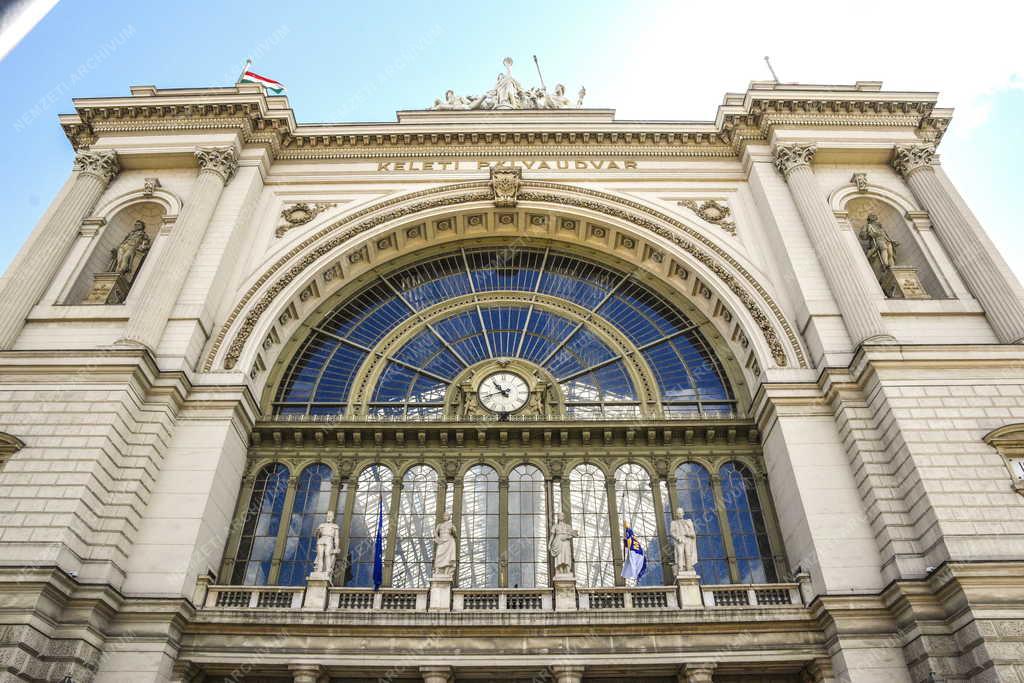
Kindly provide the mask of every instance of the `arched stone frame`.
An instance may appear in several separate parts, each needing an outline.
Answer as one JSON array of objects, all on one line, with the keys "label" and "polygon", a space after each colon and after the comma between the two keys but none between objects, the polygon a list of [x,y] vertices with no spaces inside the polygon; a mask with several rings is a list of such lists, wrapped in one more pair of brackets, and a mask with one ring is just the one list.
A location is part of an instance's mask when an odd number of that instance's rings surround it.
[{"label": "arched stone frame", "polygon": [[[904,249],[911,247],[910,265],[919,266],[921,280],[931,299],[951,298],[954,289],[947,276],[948,270],[941,265],[948,262],[936,241],[925,239],[924,231],[930,231],[930,224],[926,213],[917,208],[912,199],[890,189],[869,183],[860,188],[851,182],[833,190],[829,197],[829,203],[835,215],[842,221],[849,225],[855,236],[859,233],[860,223],[849,211],[850,204],[858,200],[866,199],[878,202],[889,209],[889,217],[880,217],[883,226],[891,225],[892,220],[896,232],[894,236]],[[874,276],[862,249],[858,249],[859,258],[858,263],[866,264],[865,273]],[[914,241],[912,245],[905,245],[907,237]]]},{"label": "arched stone frame", "polygon": [[2,471],[5,465],[15,453],[25,447],[24,443],[16,437],[7,433],[0,432],[0,471]]},{"label": "arched stone frame", "polygon": [[[163,247],[162,237],[166,235],[182,210],[182,202],[177,195],[161,187],[154,187],[151,192],[145,188],[125,192],[109,199],[94,211],[92,216],[84,221],[73,256],[77,261],[63,284],[57,301],[66,305],[77,305],[82,303],[91,286],[92,275],[100,271],[108,257],[109,251],[120,243],[135,220],[142,219],[146,224],[146,232],[151,241],[151,248],[146,257],[147,262],[152,260],[158,250]],[[144,263],[132,286],[125,303],[132,302],[132,293],[141,289],[138,285],[148,274]]]},{"label": "arched stone frame", "polygon": [[983,437],[984,442],[993,447],[1002,457],[1010,474],[1012,489],[1024,497],[1024,423],[1014,423],[993,430]]},{"label": "arched stone frame", "polygon": [[671,289],[673,302],[690,301],[710,320],[724,345],[732,348],[748,382],[760,382],[763,367],[808,367],[805,353],[794,330],[757,276],[754,267],[745,263],[698,230],[645,205],[602,192],[553,183],[525,181],[516,209],[494,209],[488,182],[472,182],[439,187],[387,200],[340,218],[297,244],[254,279],[207,349],[204,371],[244,369],[253,382],[263,380],[287,341],[319,305],[320,299],[400,256],[423,247],[485,236],[544,241],[591,248],[637,265],[641,274],[665,289]]}]

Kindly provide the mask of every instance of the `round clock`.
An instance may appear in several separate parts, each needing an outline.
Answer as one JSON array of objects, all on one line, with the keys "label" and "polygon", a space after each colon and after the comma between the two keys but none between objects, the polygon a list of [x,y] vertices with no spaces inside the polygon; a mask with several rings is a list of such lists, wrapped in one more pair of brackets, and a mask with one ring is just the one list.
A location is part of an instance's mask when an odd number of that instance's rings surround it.
[{"label": "round clock", "polygon": [[507,371],[500,371],[487,376],[480,384],[478,390],[478,399],[485,408],[495,413],[512,413],[522,408],[527,403],[529,396],[529,388],[526,381],[520,375]]}]

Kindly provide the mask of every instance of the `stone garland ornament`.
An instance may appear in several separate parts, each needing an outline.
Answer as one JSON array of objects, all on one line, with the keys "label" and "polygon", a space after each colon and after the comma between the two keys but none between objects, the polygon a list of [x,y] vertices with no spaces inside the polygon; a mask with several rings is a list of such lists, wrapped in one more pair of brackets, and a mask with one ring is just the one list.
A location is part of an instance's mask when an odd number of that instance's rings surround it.
[{"label": "stone garland ornament", "polygon": [[676,203],[679,205],[689,209],[695,213],[698,217],[707,222],[718,226],[727,232],[732,235],[736,235],[736,227],[735,222],[728,220],[731,214],[731,210],[726,203],[715,200],[696,201],[694,200],[683,200]]},{"label": "stone garland ornament", "polygon": [[[460,96],[450,89],[446,91],[444,99],[436,99],[431,109],[438,110],[506,110],[529,109],[568,109],[574,106],[570,98],[566,96],[566,87],[559,82],[550,94],[542,82],[540,87],[526,89],[512,76],[511,69],[513,62],[509,56],[502,61],[506,72],[498,74],[494,88],[479,96]],[[581,108],[586,91],[581,85],[574,108]]]},{"label": "stone garland ornament", "polygon": [[337,205],[336,203],[318,202],[311,204],[307,202],[299,202],[285,206],[280,215],[285,222],[278,226],[275,231],[275,237],[280,238],[288,231],[294,228],[310,222],[318,215],[324,211]]}]

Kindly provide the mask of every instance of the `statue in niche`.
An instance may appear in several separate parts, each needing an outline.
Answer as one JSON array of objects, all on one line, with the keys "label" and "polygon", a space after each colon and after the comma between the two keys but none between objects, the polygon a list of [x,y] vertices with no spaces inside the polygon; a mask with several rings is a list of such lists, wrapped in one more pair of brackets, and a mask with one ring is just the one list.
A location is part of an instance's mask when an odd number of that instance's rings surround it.
[{"label": "statue in niche", "polygon": [[896,263],[896,249],[900,243],[891,238],[885,229],[880,223],[877,215],[872,213],[867,216],[867,222],[860,232],[859,237],[869,262],[876,267],[879,273],[883,273],[892,268]]},{"label": "statue in niche", "polygon": [[117,248],[111,250],[106,272],[115,273],[124,276],[129,283],[133,280],[151,246],[151,241],[145,231],[145,223],[139,219],[135,223],[133,228],[122,241]]},{"label": "statue in niche", "polygon": [[453,576],[456,560],[456,544],[457,538],[451,518],[451,513],[446,512],[441,522],[435,527],[434,536],[435,551],[433,567],[435,576]]},{"label": "statue in niche", "polygon": [[685,517],[683,508],[676,508],[674,517],[669,529],[669,534],[673,545],[676,573],[692,572],[698,560],[695,526],[692,520]]},{"label": "statue in niche", "polygon": [[316,532],[316,552],[311,577],[315,575],[330,576],[334,573],[334,568],[339,551],[340,537],[340,528],[334,521],[334,511],[327,510],[325,521],[318,526]]},{"label": "statue in niche", "polygon": [[570,525],[564,522],[561,513],[555,513],[549,541],[549,553],[554,559],[555,575],[570,575],[573,571],[573,557],[572,540],[579,535]]}]

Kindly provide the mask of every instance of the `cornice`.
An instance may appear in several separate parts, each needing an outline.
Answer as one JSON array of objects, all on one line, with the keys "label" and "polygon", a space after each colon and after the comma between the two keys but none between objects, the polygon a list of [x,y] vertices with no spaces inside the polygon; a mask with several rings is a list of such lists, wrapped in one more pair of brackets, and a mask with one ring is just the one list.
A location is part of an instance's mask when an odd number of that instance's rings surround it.
[{"label": "cornice", "polygon": [[285,97],[267,97],[260,88],[244,85],[228,88],[164,90],[149,87],[135,88],[131,97],[75,99],[76,113],[60,117],[65,133],[75,149],[86,149],[104,134],[225,129],[238,130],[245,144],[265,145],[277,159],[388,158],[398,156],[505,156],[509,154],[614,155],[673,157],[730,157],[739,155],[747,144],[767,142],[776,126],[812,128],[834,127],[914,129],[923,142],[938,143],[950,120],[951,110],[935,108],[937,93],[881,92],[875,85],[823,86],[753,84],[745,95],[727,95],[713,122],[604,120],[591,109],[559,117],[536,111],[537,116],[496,112],[484,121],[465,112],[449,112],[423,117],[408,113],[397,123],[298,124]]}]

